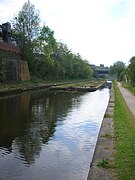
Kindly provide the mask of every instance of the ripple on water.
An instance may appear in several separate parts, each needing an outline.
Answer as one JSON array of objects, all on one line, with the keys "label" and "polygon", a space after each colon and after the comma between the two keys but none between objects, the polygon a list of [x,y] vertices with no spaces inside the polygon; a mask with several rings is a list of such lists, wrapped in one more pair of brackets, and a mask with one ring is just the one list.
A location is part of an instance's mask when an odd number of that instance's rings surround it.
[{"label": "ripple on water", "polygon": [[[0,102],[0,107],[3,108],[2,115],[0,118],[0,123],[4,126],[0,126],[0,128],[5,129],[8,137],[12,136],[8,143],[5,139],[0,147],[0,174],[4,180],[10,178],[16,180],[34,180],[38,179],[57,180],[55,179],[64,180],[83,180],[87,178],[90,163],[93,154],[96,141],[104,113],[109,99],[109,91],[105,89],[105,90],[92,93],[47,93],[43,92],[37,93],[27,94],[20,96],[14,97],[11,104],[7,101]],[[0,137],[3,137],[2,131],[0,131]],[[7,144],[9,148],[5,148]],[[8,133],[9,128],[10,132]]]}]

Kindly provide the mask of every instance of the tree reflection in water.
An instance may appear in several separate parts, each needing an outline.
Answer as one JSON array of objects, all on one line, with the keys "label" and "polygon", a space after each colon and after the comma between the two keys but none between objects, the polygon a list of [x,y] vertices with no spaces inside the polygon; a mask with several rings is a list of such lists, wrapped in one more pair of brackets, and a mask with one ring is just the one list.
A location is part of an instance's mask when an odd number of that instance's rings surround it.
[{"label": "tree reflection in water", "polygon": [[81,96],[85,93],[68,93],[60,92],[62,93],[51,92],[47,92],[31,93],[23,94],[18,96],[0,100],[0,152],[3,148],[7,153],[12,153],[12,146],[14,143],[16,150],[20,154],[18,155],[21,160],[28,165],[34,163],[36,157],[40,156],[40,153],[43,145],[47,144],[50,139],[53,138],[56,129],[57,123],[62,123],[67,114],[70,110],[74,104],[80,105],[81,101]]}]

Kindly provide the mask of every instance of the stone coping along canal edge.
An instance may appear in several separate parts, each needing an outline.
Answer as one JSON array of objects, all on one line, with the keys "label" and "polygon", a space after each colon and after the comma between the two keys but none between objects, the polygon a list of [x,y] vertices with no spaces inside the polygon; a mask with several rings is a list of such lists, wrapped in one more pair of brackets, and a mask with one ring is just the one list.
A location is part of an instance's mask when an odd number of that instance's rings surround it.
[{"label": "stone coping along canal edge", "polygon": [[108,106],[105,113],[100,130],[98,137],[97,142],[94,153],[92,161],[90,165],[90,168],[87,180],[114,180],[115,178],[115,174],[112,170],[108,168],[110,163],[111,164],[114,160],[114,124],[113,120],[114,102],[114,91],[113,86],[110,91],[110,96]]}]

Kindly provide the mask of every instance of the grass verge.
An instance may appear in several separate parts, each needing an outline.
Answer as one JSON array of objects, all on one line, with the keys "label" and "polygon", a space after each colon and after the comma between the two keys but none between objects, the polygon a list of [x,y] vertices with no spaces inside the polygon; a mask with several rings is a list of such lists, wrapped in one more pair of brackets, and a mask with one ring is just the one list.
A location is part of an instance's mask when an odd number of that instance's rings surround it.
[{"label": "grass verge", "polygon": [[135,87],[134,87],[127,83],[122,83],[122,86],[128,90],[134,95],[135,95]]},{"label": "grass verge", "polygon": [[116,149],[114,166],[116,170],[118,177],[117,179],[124,180],[135,180],[135,123],[134,119],[132,115],[129,111],[121,94],[116,84],[117,83],[114,83],[115,95],[115,100],[114,117],[115,133],[116,145]]}]

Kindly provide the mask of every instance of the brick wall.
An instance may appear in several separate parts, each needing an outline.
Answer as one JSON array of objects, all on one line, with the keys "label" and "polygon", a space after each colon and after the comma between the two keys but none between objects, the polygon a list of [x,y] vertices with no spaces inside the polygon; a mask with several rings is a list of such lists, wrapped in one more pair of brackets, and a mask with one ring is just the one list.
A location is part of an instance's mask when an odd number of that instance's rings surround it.
[{"label": "brick wall", "polygon": [[5,42],[0,42],[0,81],[3,82],[10,82],[23,81],[30,80],[30,75],[28,66],[27,61],[22,61],[21,58],[21,52],[19,47],[11,45],[12,44],[3,43]]},{"label": "brick wall", "polygon": [[3,67],[2,65],[3,78],[3,82],[13,82],[18,81],[18,77],[17,66],[17,61],[15,60],[4,60],[3,62],[2,60]]},{"label": "brick wall", "polygon": [[1,61],[0,62],[1,62],[0,71],[0,81],[3,82],[9,82],[24,81],[30,80],[30,75],[28,66],[27,61],[18,61],[10,59],[5,59]]},{"label": "brick wall", "polygon": [[18,61],[18,76],[19,80],[23,81],[30,80],[30,76],[27,62],[25,61]]},{"label": "brick wall", "polygon": [[3,42],[0,42],[0,49],[7,51],[14,52],[18,54],[21,54],[21,51],[19,47]]}]

